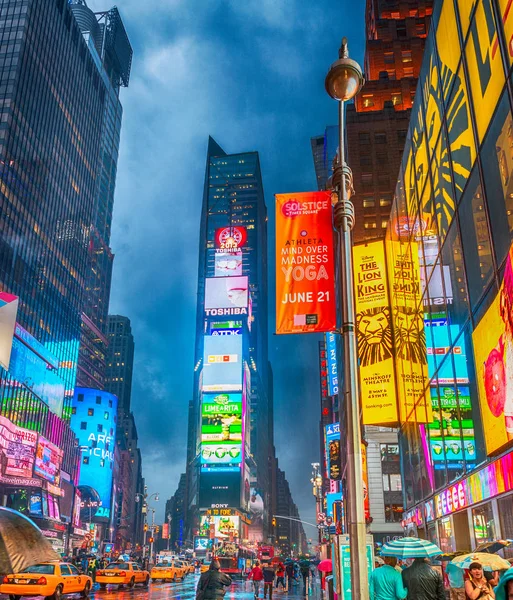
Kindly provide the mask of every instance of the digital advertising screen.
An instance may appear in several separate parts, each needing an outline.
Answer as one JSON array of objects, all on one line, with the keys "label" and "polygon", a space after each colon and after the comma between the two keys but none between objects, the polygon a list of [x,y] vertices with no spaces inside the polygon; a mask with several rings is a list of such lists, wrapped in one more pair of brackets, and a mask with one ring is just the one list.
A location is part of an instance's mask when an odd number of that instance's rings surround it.
[{"label": "digital advertising screen", "polygon": [[203,393],[201,409],[202,416],[201,437],[201,442],[221,442],[225,441],[238,442],[242,442],[242,393],[227,392],[223,393]]},{"label": "digital advertising screen", "polygon": [[19,298],[5,291],[0,291],[0,366],[7,370],[9,370],[11,352],[14,332],[19,302]]},{"label": "digital advertising screen", "polygon": [[215,248],[228,252],[237,252],[245,245],[247,238],[247,231],[245,227],[241,226],[226,226],[215,230]]},{"label": "digital advertising screen", "polygon": [[467,358],[465,354],[465,349],[462,345],[461,338],[452,350],[455,372],[453,374],[453,366],[451,361],[446,359],[442,366],[443,357],[448,354],[451,343],[450,335],[454,342],[459,332],[459,326],[455,325],[438,325],[436,326],[426,326],[426,333],[428,369],[429,377],[433,377],[438,367],[437,379],[439,385],[463,385],[469,383],[467,362]]},{"label": "digital advertising screen", "polygon": [[334,423],[325,426],[327,465],[329,479],[336,480],[341,480],[341,456],[340,423]]},{"label": "digital advertising screen", "polygon": [[247,309],[248,303],[248,276],[238,276],[236,277],[221,277],[207,278],[205,281],[205,309],[220,309],[243,308]]},{"label": "digital advertising screen", "polygon": [[243,325],[242,321],[238,320],[230,320],[228,321],[215,321],[210,323],[209,328],[210,335],[241,335]]},{"label": "digital advertising screen", "polygon": [[208,550],[209,544],[209,538],[205,536],[194,536],[194,550],[197,552],[205,552]]},{"label": "digital advertising screen", "polygon": [[4,473],[8,475],[27,478],[31,478],[33,474],[38,434],[33,431],[18,427],[6,418],[0,415],[0,447],[2,452],[6,458]]},{"label": "digital advertising screen", "polygon": [[[71,426],[78,439],[82,457],[79,484],[81,490],[85,520],[88,521],[87,512],[92,507],[92,517],[97,521],[108,520],[110,516],[111,504],[116,428],[117,406],[118,400],[116,396],[108,392],[87,388],[76,387],[73,399],[73,405],[74,413],[71,420]],[[84,430],[82,423],[87,424]]]},{"label": "digital advertising screen", "polygon": [[229,507],[236,508],[240,506],[241,492],[241,476],[240,469],[238,468],[231,472],[217,472],[213,471],[209,472],[201,471],[200,476],[199,504],[202,509],[210,508],[214,505],[225,505]]},{"label": "digital advertising screen", "polygon": [[338,367],[338,336],[333,332],[329,332],[325,334],[325,339],[328,368],[328,388],[330,396],[336,396],[339,392]]},{"label": "digital advertising screen", "polygon": [[242,251],[234,252],[216,251],[214,259],[215,269],[215,277],[227,277],[242,276],[242,268],[243,264],[242,255]]},{"label": "digital advertising screen", "polygon": [[60,468],[63,456],[63,451],[54,444],[50,442],[42,436],[39,436],[37,444],[34,468],[34,474],[48,481],[53,484],[58,485],[60,481]]},{"label": "digital advertising screen", "polygon": [[202,515],[200,522],[200,532],[210,531],[213,527],[214,537],[221,539],[238,538],[240,529],[240,516],[228,516],[224,517],[220,516],[210,516]]},{"label": "digital advertising screen", "polygon": [[201,461],[202,469],[207,468],[222,468],[225,470],[239,470],[242,460],[242,446],[241,442],[236,443],[227,441],[228,442],[202,442],[201,447]]},{"label": "digital advertising screen", "polygon": [[203,379],[203,391],[217,392],[218,391],[242,391],[242,373],[243,369],[242,360],[242,336],[204,336]]}]

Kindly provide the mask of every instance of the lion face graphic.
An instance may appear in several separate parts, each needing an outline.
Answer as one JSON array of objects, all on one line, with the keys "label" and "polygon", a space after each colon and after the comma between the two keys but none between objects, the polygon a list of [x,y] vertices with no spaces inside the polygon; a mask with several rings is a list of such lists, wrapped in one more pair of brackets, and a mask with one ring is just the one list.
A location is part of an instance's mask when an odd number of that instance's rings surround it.
[{"label": "lion face graphic", "polygon": [[393,350],[392,337],[390,322],[390,311],[388,307],[377,307],[360,312],[357,316],[358,344],[358,354],[362,366],[368,366],[385,360],[392,357]]},{"label": "lion face graphic", "polygon": [[397,356],[399,358],[417,363],[424,364],[427,360],[427,355],[424,326],[423,321],[423,315],[420,311],[410,307],[394,307],[394,337]]}]

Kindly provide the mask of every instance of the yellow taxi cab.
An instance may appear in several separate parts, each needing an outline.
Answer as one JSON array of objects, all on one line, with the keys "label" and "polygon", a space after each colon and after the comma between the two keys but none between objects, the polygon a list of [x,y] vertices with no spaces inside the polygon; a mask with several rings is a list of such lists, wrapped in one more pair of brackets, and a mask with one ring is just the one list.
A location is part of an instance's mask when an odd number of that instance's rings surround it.
[{"label": "yellow taxi cab", "polygon": [[176,560],[175,563],[183,568],[185,576],[186,575],[192,573],[194,573],[194,568],[190,563],[185,560],[179,559],[181,560]]},{"label": "yellow taxi cab", "polygon": [[163,561],[152,568],[150,575],[152,581],[156,581],[160,580],[164,582],[167,581],[175,581],[180,578],[177,567],[173,566],[171,562],[167,561]]},{"label": "yellow taxi cab", "polygon": [[42,596],[55,600],[59,600],[63,595],[79,593],[84,599],[88,596],[92,586],[92,579],[88,576],[80,573],[74,565],[55,561],[57,562],[40,563],[27,568],[15,574],[10,574],[5,576],[0,587],[0,593],[8,595],[11,600],[18,600],[23,596]]},{"label": "yellow taxi cab", "polygon": [[148,586],[150,579],[150,575],[148,571],[142,569],[137,563],[131,562],[117,562],[109,564],[105,569],[98,570],[96,574],[96,582],[99,583],[101,589],[106,589],[106,585],[117,585],[120,587],[127,585],[131,590],[137,584],[141,584]]},{"label": "yellow taxi cab", "polygon": [[182,560],[174,559],[169,563],[175,568],[176,572],[176,578],[182,580],[183,580],[187,573],[188,572],[185,565]]},{"label": "yellow taxi cab", "polygon": [[210,567],[210,561],[209,561],[206,559],[205,559],[201,562],[200,567],[200,573],[203,573],[208,571]]}]

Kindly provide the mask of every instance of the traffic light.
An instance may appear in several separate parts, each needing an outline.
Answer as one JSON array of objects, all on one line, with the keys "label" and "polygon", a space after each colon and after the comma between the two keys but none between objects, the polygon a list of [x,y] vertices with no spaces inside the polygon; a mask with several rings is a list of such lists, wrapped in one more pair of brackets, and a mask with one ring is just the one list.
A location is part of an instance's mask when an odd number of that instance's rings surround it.
[{"label": "traffic light", "polygon": [[160,531],[160,526],[155,526],[154,530],[156,531],[154,532],[158,534]]},{"label": "traffic light", "polygon": [[276,523],[277,524],[276,518],[273,517],[272,520],[272,526],[275,527],[276,527]]},{"label": "traffic light", "polygon": [[154,542],[154,538],[152,537],[150,537],[148,541],[149,541],[150,544]]},{"label": "traffic light", "polygon": [[144,530],[145,532],[148,531],[148,525],[146,522],[144,525]]}]

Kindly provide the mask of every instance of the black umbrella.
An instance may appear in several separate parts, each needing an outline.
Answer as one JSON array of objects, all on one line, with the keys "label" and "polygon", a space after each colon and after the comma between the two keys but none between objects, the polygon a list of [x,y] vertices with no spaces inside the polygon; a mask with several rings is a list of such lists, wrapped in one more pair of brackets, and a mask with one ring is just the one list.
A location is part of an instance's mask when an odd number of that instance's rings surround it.
[{"label": "black umbrella", "polygon": [[16,573],[28,567],[41,562],[54,561],[59,560],[59,556],[53,549],[50,543],[43,535],[39,528],[28,518],[16,511],[0,507],[0,573],[5,574]]}]

